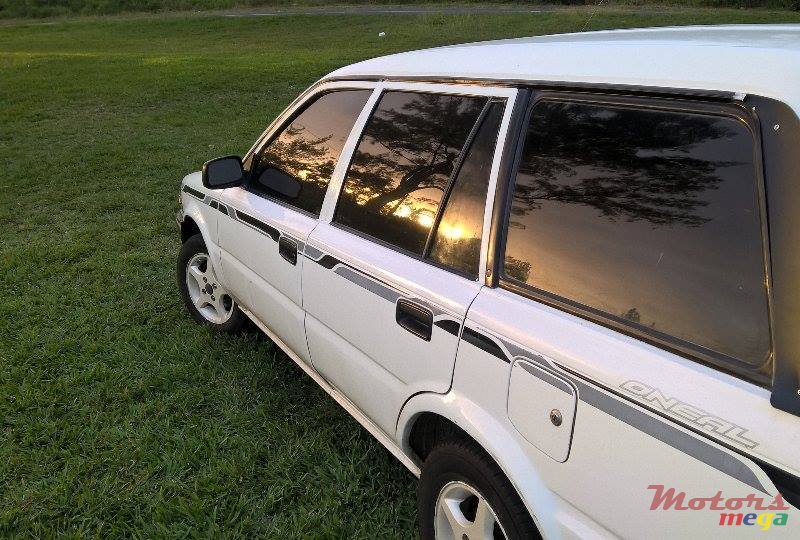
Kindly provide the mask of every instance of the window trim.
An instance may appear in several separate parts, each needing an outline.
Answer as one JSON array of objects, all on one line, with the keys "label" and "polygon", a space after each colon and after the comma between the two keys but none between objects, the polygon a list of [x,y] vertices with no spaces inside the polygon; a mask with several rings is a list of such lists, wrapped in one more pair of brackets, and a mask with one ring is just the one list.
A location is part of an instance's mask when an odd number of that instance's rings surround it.
[{"label": "window trim", "polygon": [[329,225],[335,228],[349,233],[360,238],[381,246],[390,250],[398,254],[406,256],[416,261],[428,264],[436,268],[447,271],[450,273],[472,282],[477,282],[476,277],[444,265],[405,249],[380,239],[341,223],[331,222]]},{"label": "window trim", "polygon": [[[428,259],[430,256],[433,245],[433,242],[437,234],[445,208],[448,202],[456,181],[467,155],[471,149],[475,138],[487,116],[490,108],[493,102],[490,97],[484,105],[467,137],[449,177],[434,217],[434,221],[429,231],[423,248],[422,257]],[[477,280],[477,273],[472,277]]]},{"label": "window trim", "polygon": [[[688,359],[699,362],[765,387],[770,387],[774,362],[773,309],[773,295],[769,253],[770,253],[764,181],[764,168],[760,127],[752,112],[739,102],[717,102],[688,99],[612,95],[600,93],[587,93],[540,91],[534,89],[521,121],[515,144],[509,147],[512,165],[504,180],[503,189],[498,189],[500,208],[495,214],[497,232],[491,264],[487,269],[487,285],[500,288],[600,325]],[[513,196],[513,186],[520,163],[526,135],[525,128],[528,124],[533,108],[542,101],[592,104],[687,113],[730,118],[742,122],[748,129],[752,136],[756,194],[761,231],[763,269],[766,280],[766,290],[769,348],[761,365],[756,366],[683,339],[639,325],[597,309],[504,276],[502,269],[507,237],[507,227]]]},{"label": "window trim", "polygon": [[764,157],[764,175],[767,188],[767,217],[770,235],[770,266],[772,274],[774,324],[773,328],[774,358],[771,405],[776,408],[800,417],[800,337],[797,332],[797,315],[800,308],[800,298],[796,294],[797,277],[800,266],[800,253],[797,249],[796,240],[800,226],[794,216],[800,194],[800,155],[796,152],[800,141],[800,120],[796,111],[780,100],[759,96],[746,96],[744,103],[757,119],[762,128],[762,141]]},{"label": "window trim", "polygon": [[[448,268],[433,261],[428,258],[428,250],[434,230],[439,227],[440,211],[452,187],[455,175],[458,171],[480,125],[485,117],[492,100],[492,96],[476,96],[457,93],[435,92],[420,92],[411,90],[393,89],[383,89],[373,105],[367,120],[361,128],[360,132],[343,175],[341,184],[331,218],[331,225],[341,229],[356,233],[360,236],[371,240],[393,250],[424,262],[430,262],[434,266],[446,269]],[[383,97],[387,92],[408,93],[425,93],[448,96],[479,97],[486,97],[486,101],[468,135],[463,144],[445,187],[432,226],[428,232],[421,255],[373,236],[348,225],[336,221],[336,215],[339,210],[341,195],[357,149],[363,140],[367,125],[380,104]],[[471,276],[461,272],[451,269],[455,273],[467,277],[472,280],[477,280],[477,276]]]},{"label": "window trim", "polygon": [[[503,117],[507,103],[505,99],[490,97],[482,110],[465,143],[458,160],[449,179],[438,208],[430,231],[423,250],[423,258],[437,263],[431,259],[431,254],[437,234],[447,206],[468,154],[472,151],[475,139],[481,130],[493,106],[498,105],[503,107],[501,119],[495,140],[492,154],[493,158],[493,166],[499,140]],[[480,249],[485,244],[484,233],[485,228],[482,222],[477,267],[475,272],[463,272],[453,269],[454,271],[468,275],[475,281],[479,278],[481,268],[480,255]],[[489,201],[489,185],[491,178],[491,166],[487,183],[487,190],[484,200],[484,214]]]},{"label": "window trim", "polygon": [[[323,96],[334,92],[360,90],[374,92],[376,84],[371,82],[349,81],[333,82],[319,83],[311,86],[284,109],[281,113],[261,134],[245,155],[243,162],[248,163],[248,176],[251,171],[257,155],[268,145],[276,139],[289,125],[309,107]],[[247,178],[240,188],[246,192],[312,218],[319,218],[324,207],[328,192],[328,188],[333,181],[335,170],[327,186],[320,210],[316,213],[300,208],[292,204],[251,188],[252,178]],[[370,93],[347,138],[337,161],[337,165],[346,156],[346,146],[358,124],[358,120],[364,109],[373,97]]]},{"label": "window trim", "polygon": [[[320,221],[418,261],[446,271],[473,282],[481,282],[485,280],[486,259],[488,255],[487,243],[491,226],[492,211],[494,203],[494,192],[498,183],[505,182],[505,177],[501,178],[500,162],[505,154],[507,145],[514,141],[509,136],[508,129],[521,101],[519,96],[525,93],[515,88],[496,86],[463,85],[419,82],[384,81],[378,83],[373,94],[355,125],[340,159],[340,166],[343,159],[347,160],[340,177],[331,180],[326,198],[320,217]],[[503,100],[505,106],[492,159],[492,165],[485,203],[481,245],[481,253],[477,277],[469,275],[431,260],[335,221],[334,217],[339,204],[340,196],[356,150],[362,139],[365,127],[372,116],[384,93],[388,91],[426,93],[472,97],[487,97],[487,104],[476,122],[482,119],[487,106],[494,101]],[[461,153],[472,142],[469,136]],[[330,205],[326,209],[330,197]]]}]

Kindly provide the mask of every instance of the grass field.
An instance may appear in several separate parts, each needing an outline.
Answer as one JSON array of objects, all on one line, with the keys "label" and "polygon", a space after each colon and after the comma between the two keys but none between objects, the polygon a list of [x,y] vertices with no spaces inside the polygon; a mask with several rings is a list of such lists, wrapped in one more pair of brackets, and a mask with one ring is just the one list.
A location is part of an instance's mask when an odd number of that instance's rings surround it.
[{"label": "grass field", "polygon": [[[72,15],[104,15],[131,12],[154,12],[245,9],[261,11],[272,9],[295,9],[313,6],[377,6],[389,4],[396,5],[445,5],[453,3],[446,0],[0,0],[0,18],[27,17],[46,17]],[[660,6],[752,8],[800,10],[800,0],[492,0],[493,4],[522,7],[541,7],[549,4],[562,5],[584,5],[601,4],[605,6]],[[458,0],[465,4],[487,4],[478,0]]]},{"label": "grass field", "polygon": [[37,23],[13,21],[0,24],[0,306],[0,535],[146,536],[214,536],[239,533],[275,537],[407,537],[415,535],[414,478],[264,337],[220,337],[192,323],[180,305],[172,267],[179,241],[173,220],[179,179],[212,156],[244,152],[268,122],[306,85],[337,66],[380,54],[445,43],[586,29],[717,22],[799,22],[799,13],[731,10],[658,11],[650,14],[620,10],[573,9],[527,16],[307,16],[234,19],[206,14],[83,19]]}]

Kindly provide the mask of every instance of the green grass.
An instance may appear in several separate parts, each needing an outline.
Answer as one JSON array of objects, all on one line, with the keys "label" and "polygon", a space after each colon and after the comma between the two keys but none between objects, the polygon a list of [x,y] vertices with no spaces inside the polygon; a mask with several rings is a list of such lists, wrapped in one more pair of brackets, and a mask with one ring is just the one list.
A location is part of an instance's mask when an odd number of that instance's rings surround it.
[{"label": "green grass", "polygon": [[192,323],[180,304],[172,268],[179,240],[173,222],[179,179],[212,156],[244,152],[264,127],[300,90],[331,69],[366,57],[444,43],[595,28],[719,22],[798,22],[800,13],[724,10],[637,12],[576,10],[528,16],[310,16],[234,19],[210,15],[144,16],[60,21],[51,24],[7,22],[0,26],[0,309],[0,535],[138,536],[213,536],[238,533],[276,537],[407,537],[415,535],[414,478],[265,338],[217,336]]},{"label": "green grass", "polygon": [[[0,0],[0,18],[17,17],[47,17],[83,14],[112,14],[128,12],[158,12],[188,10],[216,10],[241,8],[248,9],[258,8],[263,9],[300,9],[312,6],[337,5],[409,5],[413,4],[438,5],[451,3],[445,0],[260,0]],[[591,5],[595,4],[621,6],[677,6],[747,8],[800,9],[800,0],[492,0],[493,4],[534,6],[561,5]],[[478,0],[459,0],[463,3],[486,4]]]}]

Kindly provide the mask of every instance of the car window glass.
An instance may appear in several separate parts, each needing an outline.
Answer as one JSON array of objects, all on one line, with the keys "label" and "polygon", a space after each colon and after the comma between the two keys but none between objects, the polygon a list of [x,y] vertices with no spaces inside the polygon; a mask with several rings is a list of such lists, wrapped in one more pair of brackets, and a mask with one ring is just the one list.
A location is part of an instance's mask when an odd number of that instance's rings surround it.
[{"label": "car window glass", "polygon": [[437,212],[440,201],[461,151],[488,98],[405,92],[385,92],[365,128],[348,171],[335,213],[335,221],[412,253],[421,255]]},{"label": "car window glass", "polygon": [[513,193],[503,267],[504,276],[560,298],[603,312],[629,325],[659,332],[756,366],[765,363],[769,348],[766,284],[754,158],[754,140],[747,126],[737,119],[699,114],[596,104],[545,101],[533,108]]},{"label": "car window glass", "polygon": [[433,261],[471,276],[477,276],[479,263],[484,213],[490,174],[498,132],[504,108],[502,103],[492,103],[473,140],[455,179],[444,208],[431,246],[430,257]]},{"label": "car window glass", "polygon": [[316,215],[320,211],[328,184],[343,147],[357,118],[371,94],[371,90],[342,90],[323,94],[307,107],[284,128],[279,135],[263,148],[257,157],[249,186],[252,190]]}]

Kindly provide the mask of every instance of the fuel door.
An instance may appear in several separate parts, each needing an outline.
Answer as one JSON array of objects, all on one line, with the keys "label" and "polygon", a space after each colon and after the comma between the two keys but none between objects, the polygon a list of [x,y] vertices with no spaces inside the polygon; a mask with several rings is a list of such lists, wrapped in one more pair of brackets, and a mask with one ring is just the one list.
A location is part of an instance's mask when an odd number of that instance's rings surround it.
[{"label": "fuel door", "polygon": [[511,371],[507,408],[510,420],[523,437],[534,446],[558,462],[564,462],[568,458],[573,430],[577,391],[570,382],[553,373],[525,360],[516,360]]}]

